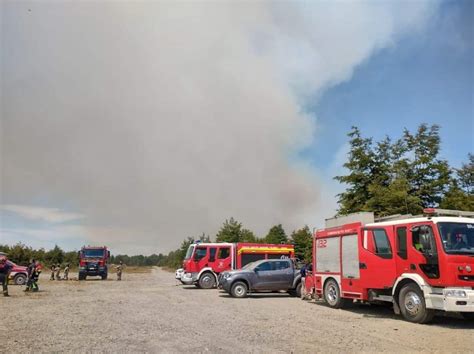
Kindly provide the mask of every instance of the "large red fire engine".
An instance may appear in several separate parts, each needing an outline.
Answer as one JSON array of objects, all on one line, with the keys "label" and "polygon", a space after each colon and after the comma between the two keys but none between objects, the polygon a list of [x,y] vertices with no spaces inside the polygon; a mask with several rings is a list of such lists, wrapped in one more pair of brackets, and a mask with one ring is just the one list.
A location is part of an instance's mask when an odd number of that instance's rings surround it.
[{"label": "large red fire engine", "polygon": [[251,262],[263,259],[269,259],[286,257],[290,258],[294,258],[294,246],[287,244],[267,244],[245,243],[193,243],[188,249],[183,264],[184,273],[181,277],[181,282],[188,285],[193,284],[201,288],[211,288],[215,287],[217,283],[218,275],[222,272],[234,269],[239,269]]},{"label": "large red fire engine", "polygon": [[374,302],[385,301],[393,303],[395,313],[400,314],[408,321],[419,323],[429,322],[437,310],[449,312],[459,312],[466,318],[474,318],[474,218],[474,212],[465,212],[437,209],[424,209],[424,216],[399,215],[375,220],[373,213],[359,213],[326,220],[326,228],[315,232],[313,245],[314,285],[315,296],[324,298],[328,305],[335,308],[341,308],[348,301]]}]

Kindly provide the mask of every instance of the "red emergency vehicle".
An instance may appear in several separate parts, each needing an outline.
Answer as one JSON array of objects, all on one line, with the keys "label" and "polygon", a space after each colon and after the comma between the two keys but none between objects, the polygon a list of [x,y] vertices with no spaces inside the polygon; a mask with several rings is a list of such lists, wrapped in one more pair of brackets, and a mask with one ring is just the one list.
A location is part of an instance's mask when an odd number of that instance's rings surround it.
[{"label": "red emergency vehicle", "polygon": [[425,209],[422,216],[400,215],[375,220],[373,213],[360,213],[326,220],[326,228],[315,232],[313,245],[314,289],[316,296],[324,298],[328,305],[335,308],[342,308],[347,301],[376,302],[385,301],[393,303],[395,313],[400,314],[408,321],[419,323],[429,322],[437,310],[449,312],[459,312],[466,318],[474,318],[474,212],[466,212],[436,209]]},{"label": "red emergency vehicle", "polygon": [[222,272],[234,269],[239,269],[249,263],[263,259],[270,259],[286,257],[290,258],[294,258],[294,246],[289,244],[268,244],[246,243],[194,243],[189,246],[183,264],[184,273],[180,280],[182,283],[187,285],[194,284],[199,287],[208,289],[217,286],[218,275]]}]

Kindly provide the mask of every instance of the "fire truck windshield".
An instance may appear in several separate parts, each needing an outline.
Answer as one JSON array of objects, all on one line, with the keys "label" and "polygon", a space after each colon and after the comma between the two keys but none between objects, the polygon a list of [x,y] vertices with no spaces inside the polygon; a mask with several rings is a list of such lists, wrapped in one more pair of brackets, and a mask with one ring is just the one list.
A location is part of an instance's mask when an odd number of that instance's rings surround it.
[{"label": "fire truck windshield", "polygon": [[102,258],[104,255],[104,250],[102,249],[84,249],[82,252],[83,256],[87,258]]},{"label": "fire truck windshield", "polygon": [[441,236],[444,249],[446,253],[451,254],[463,254],[474,255],[474,223],[440,222],[442,223],[438,223],[438,228]]},{"label": "fire truck windshield", "polygon": [[188,249],[184,259],[190,259],[193,253],[194,247],[194,245],[190,245]]}]

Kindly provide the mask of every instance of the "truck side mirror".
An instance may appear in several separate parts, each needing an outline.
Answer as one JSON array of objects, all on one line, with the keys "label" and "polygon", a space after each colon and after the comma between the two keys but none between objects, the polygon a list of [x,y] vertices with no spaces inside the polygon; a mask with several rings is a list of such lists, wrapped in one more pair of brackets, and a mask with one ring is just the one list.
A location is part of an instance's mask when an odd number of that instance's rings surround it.
[{"label": "truck side mirror", "polygon": [[255,269],[254,267],[254,272],[257,273],[261,270],[259,269],[261,268],[257,267]]},{"label": "truck side mirror", "polygon": [[110,251],[107,251],[107,257],[110,258]]}]

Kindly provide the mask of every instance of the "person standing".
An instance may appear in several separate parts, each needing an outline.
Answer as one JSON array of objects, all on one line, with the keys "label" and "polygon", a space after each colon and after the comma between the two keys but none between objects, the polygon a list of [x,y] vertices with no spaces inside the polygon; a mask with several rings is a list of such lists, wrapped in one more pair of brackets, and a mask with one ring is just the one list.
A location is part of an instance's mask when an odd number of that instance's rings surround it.
[{"label": "person standing", "polygon": [[63,280],[68,280],[68,276],[70,265],[69,263],[66,263],[64,271]]},{"label": "person standing", "polygon": [[60,273],[61,269],[61,265],[58,263],[56,266],[56,280],[61,280]]},{"label": "person standing", "polygon": [[7,297],[9,296],[8,291],[8,282],[10,271],[11,273],[12,266],[8,261],[7,257],[5,256],[0,256],[0,282],[2,285],[2,291],[4,296]]},{"label": "person standing", "polygon": [[121,281],[123,268],[123,263],[124,262],[120,261],[118,266],[116,266],[117,277],[117,281]]},{"label": "person standing", "polygon": [[306,278],[307,264],[305,261],[304,263],[301,269],[300,268],[301,280],[301,299],[305,299],[306,295]]},{"label": "person standing", "polygon": [[42,267],[39,261],[36,261],[34,265],[34,268],[32,276],[31,289],[34,292],[40,291],[37,283],[39,279],[39,276],[42,270]]},{"label": "person standing", "polygon": [[55,280],[55,276],[56,268],[55,264],[52,264],[51,267],[51,271],[50,280]]},{"label": "person standing", "polygon": [[33,278],[36,265],[36,261],[33,259],[31,259],[29,264],[27,268],[27,280],[25,292],[28,292],[32,290]]}]

